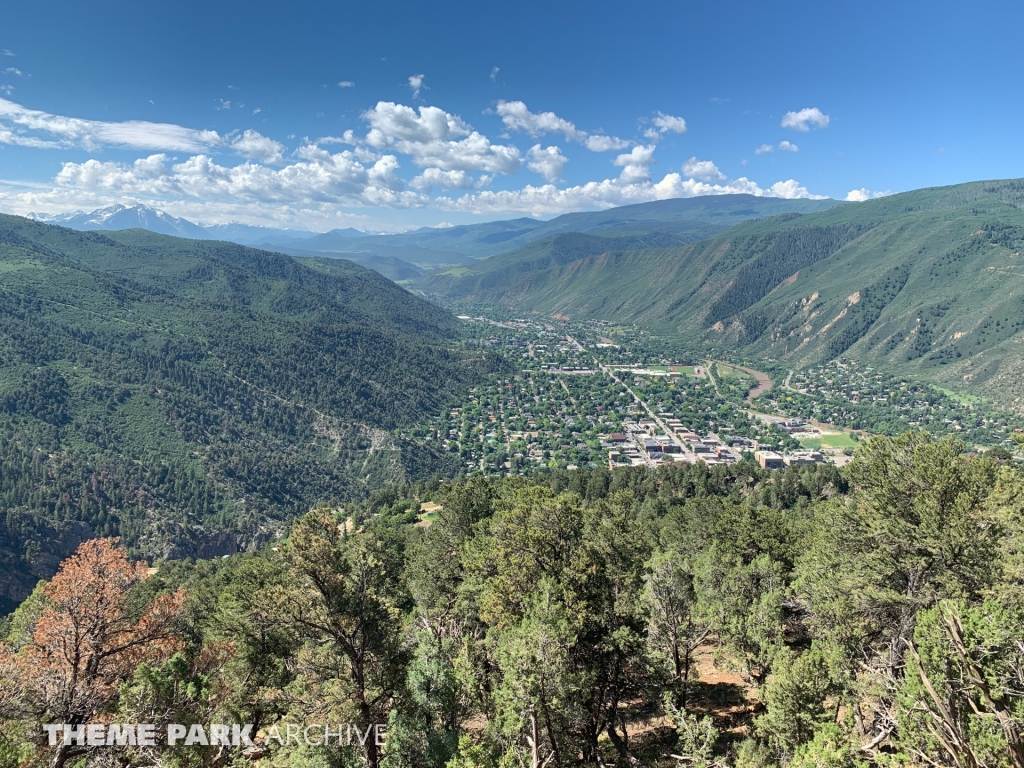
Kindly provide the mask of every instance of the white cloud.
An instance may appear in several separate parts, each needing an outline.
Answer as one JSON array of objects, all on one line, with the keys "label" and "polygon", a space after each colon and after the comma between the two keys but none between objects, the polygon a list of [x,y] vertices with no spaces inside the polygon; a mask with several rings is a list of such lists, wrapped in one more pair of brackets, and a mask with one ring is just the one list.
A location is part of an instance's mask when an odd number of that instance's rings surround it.
[{"label": "white cloud", "polygon": [[21,70],[15,67],[7,67],[3,73],[18,76],[22,76],[23,74]]},{"label": "white cloud", "polygon": [[500,73],[500,69],[498,66],[494,66],[490,74],[489,78],[492,82],[496,82],[499,71]]},{"label": "white cloud", "polygon": [[215,107],[218,110],[230,110],[232,102],[230,100],[226,100],[221,98],[217,100],[221,103]]},{"label": "white cloud", "polygon": [[2,53],[4,56],[13,57],[16,55],[8,49],[3,49]]},{"label": "white cloud", "polygon": [[803,132],[807,132],[813,127],[822,129],[827,127],[830,121],[829,116],[824,114],[818,107],[813,107],[785,113],[781,121],[781,126],[785,128],[791,128]]},{"label": "white cloud", "polygon": [[630,153],[619,154],[611,164],[623,168],[619,178],[623,183],[633,184],[651,179],[649,166],[657,163],[653,156],[656,146],[652,144],[645,146],[634,146]]},{"label": "white cloud", "polygon": [[880,198],[894,194],[890,191],[871,191],[865,188],[850,190],[845,199],[846,201],[859,202]]},{"label": "white cloud", "polygon": [[[57,149],[65,146],[59,142],[44,139],[15,133],[5,126],[0,125],[0,144],[4,144],[42,149]],[[1,85],[0,90],[4,90]]]},{"label": "white cloud", "polygon": [[333,154],[308,143],[298,150],[299,161],[275,170],[250,161],[234,167],[220,165],[207,155],[196,155],[173,165],[165,154],[159,154],[137,160],[131,164],[90,160],[80,163],[66,162],[55,179],[58,188],[89,193],[129,195],[149,198],[172,197],[214,202],[242,202],[280,206],[318,204],[396,207],[422,206],[426,201],[421,195],[407,190],[397,174],[399,163],[393,155],[384,155],[371,165],[361,163],[349,150]]},{"label": "white cloud", "polygon": [[242,134],[233,140],[230,146],[237,154],[249,160],[255,160],[266,163],[278,163],[283,159],[284,145],[253,130],[245,130]]},{"label": "white cloud", "polygon": [[636,146],[632,148],[631,152],[618,155],[612,163],[614,166],[622,166],[639,165],[648,166],[657,163],[652,156],[656,148],[653,144],[646,146]]},{"label": "white cloud", "polygon": [[507,102],[499,101],[496,108],[496,113],[501,117],[504,124],[508,129],[526,133],[533,137],[538,137],[546,133],[562,133],[567,140],[581,142],[585,141],[587,134],[578,130],[574,124],[558,116],[553,112],[532,113],[524,102],[520,101]]},{"label": "white cloud", "polygon": [[654,125],[660,133],[674,133],[681,134],[687,132],[687,125],[684,118],[665,114],[659,111],[656,116],[652,121]]},{"label": "white cloud", "polygon": [[389,102],[379,102],[374,108],[363,113],[363,117],[371,127],[365,139],[366,143],[378,150],[388,149],[412,156],[414,164],[423,167],[435,167],[445,170],[479,170],[495,173],[513,174],[521,165],[522,159],[518,148],[511,145],[495,145],[460,118],[436,107],[420,107],[418,112],[410,107]]},{"label": "white cloud", "polygon": [[674,198],[743,193],[763,197],[826,199],[812,194],[795,180],[779,181],[765,189],[746,178],[737,179],[727,184],[710,184],[693,179],[684,179],[677,173],[670,173],[657,183],[648,180],[639,182],[625,182],[621,179],[610,179],[562,189],[550,184],[537,187],[529,185],[520,190],[484,191],[464,195],[458,198],[442,197],[435,199],[434,204],[445,210],[491,215],[506,214],[522,214],[541,216],[588,209],[603,209],[635,203]]},{"label": "white cloud", "polygon": [[424,86],[425,74],[417,74],[409,77],[408,82],[409,86],[413,93],[413,98],[418,98],[421,90],[426,86]]},{"label": "white cloud", "polygon": [[411,180],[409,185],[428,194],[433,186],[438,186],[444,189],[473,189],[477,184],[470,175],[462,170],[443,170],[436,168],[427,168],[422,173]]},{"label": "white cloud", "polygon": [[355,86],[355,82],[347,80],[343,80],[338,83],[338,87],[345,88],[350,88]]},{"label": "white cloud", "polygon": [[548,182],[553,182],[560,178],[564,167],[568,160],[561,152],[559,147],[551,146],[542,149],[541,144],[535,144],[527,153],[527,165],[528,169],[542,175]]},{"label": "white cloud", "polygon": [[[624,150],[610,162],[621,170],[619,177],[558,189],[553,182],[560,178],[568,161],[561,148],[536,142],[525,154],[513,145],[494,144],[459,116],[431,106],[413,107],[382,101],[362,114],[367,132],[351,131],[304,142],[290,156],[283,144],[254,130],[235,131],[222,136],[213,131],[198,131],[175,125],[141,122],[111,123],[48,115],[0,98],[0,143],[52,148],[115,146],[153,151],[133,162],[102,162],[96,159],[65,163],[51,185],[39,185],[13,196],[4,192],[12,183],[0,181],[0,204],[20,212],[89,209],[120,202],[144,201],[176,214],[208,221],[211,216],[283,222],[296,219],[335,223],[347,220],[344,208],[433,208],[479,214],[525,213],[543,215],[694,195],[742,193],[781,197],[812,197],[806,188],[791,179],[763,188],[745,177],[729,182],[713,162],[692,157],[681,167],[689,179],[675,172],[653,181],[656,142],[635,146],[614,137],[586,133],[553,113],[531,113],[522,102],[503,102],[505,126],[532,134],[558,133],[595,151]],[[524,164],[548,182],[510,190],[485,190],[495,174],[513,174]],[[235,166],[219,162],[212,153],[227,150],[245,159]],[[419,174],[402,173],[406,155]],[[433,189],[450,190],[432,200]],[[348,145],[335,153],[330,144]]]},{"label": "white cloud", "polygon": [[259,107],[255,107],[252,113],[254,115],[258,114],[263,110]]},{"label": "white cloud", "polygon": [[755,150],[755,154],[759,155],[773,152],[777,149],[781,151],[794,153],[799,152],[799,147],[795,144],[786,140],[783,140],[776,146],[769,144],[763,144]]},{"label": "white cloud", "polygon": [[593,152],[605,152],[615,150],[621,150],[630,146],[630,142],[617,137],[600,134],[588,136],[583,145],[589,150]]},{"label": "white cloud", "polygon": [[710,160],[699,160],[694,156],[685,162],[682,167],[682,171],[684,175],[690,178],[695,178],[704,181],[723,181],[727,179],[726,175],[720,171],[716,165]]},{"label": "white cloud", "polygon": [[59,116],[40,111],[27,109],[16,103],[0,98],[0,129],[27,139],[52,142],[52,146],[79,147],[92,151],[104,146],[114,146],[145,150],[158,150],[196,152],[223,145],[223,139],[214,131],[189,129],[178,125],[143,121],[105,122]]},{"label": "white cloud", "polygon": [[553,112],[532,113],[524,102],[520,101],[507,102],[499,101],[495,110],[509,130],[525,133],[535,138],[547,133],[561,133],[567,140],[582,144],[591,151],[600,152],[625,149],[631,143],[620,138],[599,134],[590,134],[577,128],[573,123],[560,117]]}]

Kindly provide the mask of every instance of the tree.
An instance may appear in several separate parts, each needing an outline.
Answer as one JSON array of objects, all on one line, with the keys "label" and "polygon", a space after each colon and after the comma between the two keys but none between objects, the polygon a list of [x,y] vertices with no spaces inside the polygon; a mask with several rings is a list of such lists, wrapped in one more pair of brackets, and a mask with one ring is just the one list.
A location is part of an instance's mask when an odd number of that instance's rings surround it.
[{"label": "tree", "polygon": [[841,700],[838,694],[845,688],[837,678],[841,678],[845,664],[841,656],[841,650],[821,641],[816,641],[811,648],[800,655],[786,648],[776,658],[772,673],[759,696],[767,709],[756,721],[757,730],[762,736],[766,736],[777,753],[789,759],[797,748],[811,741],[822,725],[835,721]]},{"label": "tree", "polygon": [[[90,722],[117,700],[119,687],[130,678],[141,663],[161,663],[181,645],[177,625],[183,611],[184,592],[160,595],[134,617],[131,604],[132,590],[147,578],[147,569],[144,563],[132,563],[114,538],[84,541],[72,557],[64,561],[56,575],[41,591],[45,605],[31,633],[31,639],[20,650],[4,649],[0,656],[0,670],[7,686],[13,687],[16,703],[24,714],[42,723],[63,723],[75,726]],[[88,746],[62,744],[56,747],[51,763],[52,768],[61,768],[66,762],[87,752]]]},{"label": "tree", "polygon": [[686,709],[688,684],[694,673],[692,667],[693,653],[709,634],[709,627],[698,620],[695,614],[696,602],[692,574],[679,554],[675,552],[657,553],[650,563],[646,595],[650,618],[647,638],[655,651],[654,656],[662,658],[667,665],[677,690],[675,706]]},{"label": "tree", "polygon": [[545,580],[529,598],[526,613],[520,622],[497,633],[495,654],[498,668],[495,696],[496,722],[508,747],[520,754],[529,768],[568,765],[580,749],[579,724],[586,716],[581,707],[586,687],[584,678],[576,668],[572,656],[577,639],[565,606],[558,597],[558,587]]},{"label": "tree", "polygon": [[723,555],[716,542],[700,558],[695,579],[695,590],[698,602],[698,618],[716,631],[725,648],[735,659],[744,675],[758,685],[762,685],[770,671],[775,657],[784,645],[785,619],[783,609],[789,590],[785,580],[782,566],[766,554],[759,554],[747,564],[740,555]]},{"label": "tree", "polygon": [[672,757],[691,768],[725,768],[726,764],[714,758],[714,748],[720,734],[711,717],[707,716],[699,719],[674,703],[672,696],[667,691],[663,699],[666,714],[675,727],[678,739],[675,751]]},{"label": "tree", "polygon": [[[301,684],[297,705],[304,714],[333,718],[320,721],[351,722],[363,731],[387,724],[390,712],[404,695],[408,656],[403,630],[403,615],[412,605],[402,578],[404,560],[399,537],[384,526],[349,535],[343,522],[328,510],[315,510],[297,521],[283,553],[290,577],[284,585],[271,589],[268,596],[279,621],[291,630],[302,644],[296,660]],[[363,744],[368,768],[378,768],[381,750],[372,735]]]},{"label": "tree", "polygon": [[1004,517],[993,505],[1009,475],[990,459],[963,457],[963,444],[949,437],[937,441],[925,432],[909,432],[896,438],[877,437],[860,447],[849,471],[855,489],[849,498],[823,504],[815,515],[805,551],[797,566],[797,591],[807,615],[806,625],[814,637],[831,639],[844,649],[850,668],[861,667],[856,686],[868,703],[866,716],[855,707],[859,733],[872,749],[898,729],[896,703],[904,673],[906,654],[913,637],[918,614],[946,598],[977,600],[1000,576]]},{"label": "tree", "polygon": [[1020,690],[1024,674],[1024,609],[1013,600],[990,600],[978,606],[967,606],[961,601],[944,601],[919,615],[914,638],[909,648],[908,669],[901,692],[899,745],[915,758],[932,764],[969,768],[985,766],[1008,766],[1024,768],[1024,691]]}]

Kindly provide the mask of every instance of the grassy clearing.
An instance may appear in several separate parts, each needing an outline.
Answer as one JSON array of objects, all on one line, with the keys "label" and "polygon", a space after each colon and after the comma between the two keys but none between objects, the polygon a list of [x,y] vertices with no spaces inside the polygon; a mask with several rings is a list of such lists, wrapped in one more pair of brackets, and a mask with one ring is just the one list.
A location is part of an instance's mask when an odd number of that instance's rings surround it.
[{"label": "grassy clearing", "polygon": [[816,450],[823,448],[832,448],[836,449],[851,448],[857,447],[859,443],[851,437],[849,433],[844,432],[838,434],[828,435],[824,435],[814,438],[806,438],[799,441],[805,449]]},{"label": "grassy clearing", "polygon": [[933,387],[938,391],[955,400],[963,404],[970,405],[979,405],[985,402],[983,398],[954,391],[939,387]]}]

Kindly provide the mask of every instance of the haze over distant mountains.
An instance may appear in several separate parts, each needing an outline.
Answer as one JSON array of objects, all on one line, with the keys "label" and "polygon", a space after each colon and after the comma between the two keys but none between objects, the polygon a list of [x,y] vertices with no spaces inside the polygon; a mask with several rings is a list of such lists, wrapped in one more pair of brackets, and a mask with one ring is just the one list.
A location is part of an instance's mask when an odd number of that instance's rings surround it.
[{"label": "haze over distant mountains", "polygon": [[222,240],[283,252],[297,257],[328,256],[347,258],[395,280],[408,280],[439,268],[468,266],[480,259],[514,250],[547,237],[570,232],[581,232],[604,236],[638,235],[645,237],[656,231],[669,240],[661,245],[680,245],[709,237],[745,220],[783,214],[813,213],[840,204],[834,200],[792,200],[744,195],[720,195],[655,201],[591,212],[568,213],[547,221],[523,218],[452,227],[424,228],[403,234],[377,235],[350,228],[332,230],[324,234],[239,224],[201,225],[143,205],[127,206],[119,205],[86,213],[78,212],[53,216],[33,214],[32,219],[80,230],[120,230],[137,228],[180,237]]},{"label": "haze over distant mountains", "polygon": [[235,223],[212,225],[202,225],[141,204],[132,206],[117,205],[92,211],[88,213],[80,211],[58,215],[30,214],[29,218],[45,223],[56,224],[83,231],[105,230],[112,231],[139,228],[160,234],[197,239],[226,240],[243,244],[255,244],[265,242],[278,242],[299,241],[316,235],[311,232],[286,230]]}]

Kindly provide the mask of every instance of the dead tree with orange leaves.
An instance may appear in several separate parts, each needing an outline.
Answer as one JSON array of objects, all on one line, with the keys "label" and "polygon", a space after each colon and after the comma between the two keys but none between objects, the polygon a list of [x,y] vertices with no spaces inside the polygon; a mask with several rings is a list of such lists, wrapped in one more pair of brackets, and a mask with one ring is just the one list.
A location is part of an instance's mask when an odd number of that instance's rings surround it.
[{"label": "dead tree with orange leaves", "polygon": [[[144,563],[133,563],[116,539],[99,539],[83,542],[72,557],[64,561],[54,578],[42,588],[45,605],[26,644],[18,650],[0,648],[0,672],[10,692],[8,703],[18,708],[21,715],[41,723],[62,723],[75,726],[96,721],[117,698],[118,688],[142,662],[161,663],[181,645],[176,626],[182,614],[185,596],[183,591],[159,596],[134,618],[128,604],[132,589],[148,575]],[[87,752],[90,747],[73,744],[57,744],[50,765],[57,768]]]}]

